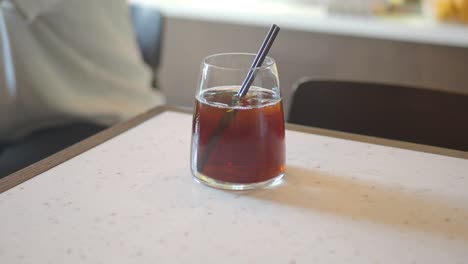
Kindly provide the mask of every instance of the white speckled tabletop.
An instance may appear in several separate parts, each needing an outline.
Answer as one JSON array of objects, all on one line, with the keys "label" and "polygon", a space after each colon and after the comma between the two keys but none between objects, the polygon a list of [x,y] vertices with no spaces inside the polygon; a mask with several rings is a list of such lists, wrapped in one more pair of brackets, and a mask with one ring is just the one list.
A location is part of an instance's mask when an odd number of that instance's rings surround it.
[{"label": "white speckled tabletop", "polygon": [[468,263],[468,160],[464,159],[287,130],[287,172],[283,183],[275,188],[244,192],[228,192],[207,187],[194,181],[189,170],[189,155],[192,115],[167,111],[114,138],[15,187],[0,194],[0,264],[25,263],[235,263]]}]

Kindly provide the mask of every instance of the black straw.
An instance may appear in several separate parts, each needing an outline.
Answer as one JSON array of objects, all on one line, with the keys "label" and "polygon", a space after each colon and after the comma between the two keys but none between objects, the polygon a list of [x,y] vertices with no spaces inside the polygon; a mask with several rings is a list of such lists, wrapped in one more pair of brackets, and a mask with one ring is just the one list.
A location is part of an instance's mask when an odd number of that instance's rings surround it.
[{"label": "black straw", "polygon": [[247,93],[249,89],[255,78],[258,69],[263,63],[280,29],[275,23],[270,28],[259,50],[256,55],[248,73],[239,91],[236,96],[239,98],[244,97]]}]

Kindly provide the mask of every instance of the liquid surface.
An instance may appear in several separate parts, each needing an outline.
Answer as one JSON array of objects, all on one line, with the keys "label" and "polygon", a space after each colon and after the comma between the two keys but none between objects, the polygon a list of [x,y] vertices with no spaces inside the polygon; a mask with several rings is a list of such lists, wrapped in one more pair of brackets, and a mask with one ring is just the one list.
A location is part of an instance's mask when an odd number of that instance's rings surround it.
[{"label": "liquid surface", "polygon": [[258,87],[251,87],[248,92],[245,96],[241,98],[237,98],[236,95],[240,88],[238,87],[227,86],[225,87],[217,87],[205,90],[201,95],[197,97],[197,101],[201,103],[210,105],[216,107],[240,109],[257,108],[277,103],[281,99],[278,95],[266,89]]},{"label": "liquid surface", "polygon": [[284,172],[285,162],[284,121],[282,103],[278,96],[265,89],[251,87],[248,94],[239,100],[234,95],[239,89],[222,87],[207,90],[197,98],[193,122],[192,161],[192,170],[214,179],[221,181],[236,183],[253,183],[262,182],[274,178]]}]

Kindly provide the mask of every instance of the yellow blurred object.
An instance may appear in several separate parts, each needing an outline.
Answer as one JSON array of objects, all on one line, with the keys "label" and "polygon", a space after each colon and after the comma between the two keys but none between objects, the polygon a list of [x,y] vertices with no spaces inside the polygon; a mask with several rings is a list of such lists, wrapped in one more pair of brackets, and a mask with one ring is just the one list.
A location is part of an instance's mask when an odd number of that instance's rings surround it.
[{"label": "yellow blurred object", "polygon": [[434,6],[436,17],[441,20],[447,20],[454,17],[455,15],[455,8],[453,4],[452,0],[435,0],[434,2]]},{"label": "yellow blurred object", "polygon": [[468,0],[453,0],[455,4],[455,6],[457,10],[458,15],[458,19],[463,22],[468,23]]},{"label": "yellow blurred object", "polygon": [[434,0],[433,3],[436,17],[441,20],[446,21],[454,21],[468,23],[468,0]]}]

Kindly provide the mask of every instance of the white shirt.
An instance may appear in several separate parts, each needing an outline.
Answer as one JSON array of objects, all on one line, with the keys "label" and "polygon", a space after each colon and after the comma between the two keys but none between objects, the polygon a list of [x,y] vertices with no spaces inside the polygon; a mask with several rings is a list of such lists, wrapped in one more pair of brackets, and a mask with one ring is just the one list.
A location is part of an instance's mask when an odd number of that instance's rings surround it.
[{"label": "white shirt", "polygon": [[154,106],[164,104],[164,96],[150,87],[151,72],[142,62],[131,24],[126,0],[11,0],[3,1],[1,9],[3,15],[0,19],[0,108],[0,141],[17,138],[39,128],[83,120],[108,125],[129,118]]}]

